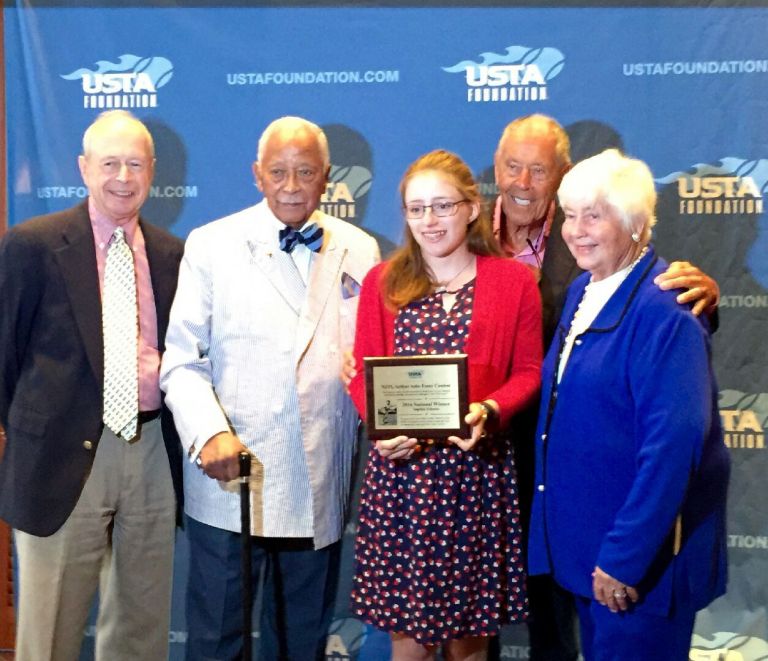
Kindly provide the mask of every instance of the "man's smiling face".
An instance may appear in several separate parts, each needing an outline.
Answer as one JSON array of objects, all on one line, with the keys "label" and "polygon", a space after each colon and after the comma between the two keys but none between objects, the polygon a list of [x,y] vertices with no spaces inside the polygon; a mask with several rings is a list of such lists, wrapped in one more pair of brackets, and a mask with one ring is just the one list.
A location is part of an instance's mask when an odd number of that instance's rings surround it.
[{"label": "man's smiling face", "polygon": [[520,227],[544,223],[551,203],[555,198],[558,188],[566,167],[558,162],[555,138],[544,133],[518,135],[512,134],[507,136],[496,153],[494,166],[496,181],[501,197],[503,210],[508,224]]}]

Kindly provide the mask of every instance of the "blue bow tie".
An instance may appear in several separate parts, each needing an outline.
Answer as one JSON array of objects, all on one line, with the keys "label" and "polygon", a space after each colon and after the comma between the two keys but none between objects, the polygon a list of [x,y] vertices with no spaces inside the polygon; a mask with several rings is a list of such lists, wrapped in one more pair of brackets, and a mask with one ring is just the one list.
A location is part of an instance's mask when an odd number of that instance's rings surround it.
[{"label": "blue bow tie", "polygon": [[279,248],[290,254],[298,243],[304,244],[311,250],[315,252],[319,251],[322,245],[323,233],[323,228],[318,226],[317,223],[309,223],[304,226],[300,232],[288,226],[282,228],[279,232]]}]

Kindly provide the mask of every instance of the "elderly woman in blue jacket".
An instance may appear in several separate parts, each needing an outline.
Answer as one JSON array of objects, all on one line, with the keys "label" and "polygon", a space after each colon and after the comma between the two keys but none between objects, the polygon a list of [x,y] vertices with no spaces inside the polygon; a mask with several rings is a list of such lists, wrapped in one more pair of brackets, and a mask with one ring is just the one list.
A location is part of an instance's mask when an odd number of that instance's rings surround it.
[{"label": "elderly woman in blue jacket", "polygon": [[556,337],[543,366],[542,401],[537,436],[536,484],[529,549],[529,573],[551,573],[561,586],[575,595],[578,607],[583,651],[586,661],[687,660],[695,613],[726,590],[725,505],[730,462],[722,437],[707,327],[685,307],[676,303],[674,293],[661,291],[652,280],[668,267],[649,244],[656,200],[653,177],[645,164],[609,149],[576,165],[563,179],[558,195],[565,214],[562,236],[584,273],[571,286]]}]

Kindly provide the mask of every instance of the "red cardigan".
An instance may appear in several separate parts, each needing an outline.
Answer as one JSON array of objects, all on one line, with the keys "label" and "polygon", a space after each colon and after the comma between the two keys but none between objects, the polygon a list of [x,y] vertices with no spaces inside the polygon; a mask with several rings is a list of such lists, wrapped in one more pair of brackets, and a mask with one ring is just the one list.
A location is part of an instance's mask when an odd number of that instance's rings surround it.
[{"label": "red cardigan", "polygon": [[[542,358],[542,320],[540,296],[536,282],[528,267],[509,259],[478,256],[471,327],[465,349],[469,363],[469,398],[471,402],[492,399],[499,403],[502,427],[507,424],[512,415],[526,407],[537,394],[540,386],[540,370]],[[351,397],[364,420],[366,411],[363,357],[392,356],[394,351],[394,316],[385,306],[380,284],[385,262],[371,269],[363,282],[357,317],[354,353],[358,373],[350,384]]]}]

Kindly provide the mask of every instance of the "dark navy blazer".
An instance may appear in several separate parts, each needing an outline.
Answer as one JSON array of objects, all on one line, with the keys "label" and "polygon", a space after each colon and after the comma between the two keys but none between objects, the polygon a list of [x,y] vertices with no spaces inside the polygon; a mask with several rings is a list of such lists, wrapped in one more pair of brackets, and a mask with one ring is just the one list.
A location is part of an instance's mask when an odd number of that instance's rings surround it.
[{"label": "dark navy blazer", "polygon": [[[91,468],[102,429],[103,348],[101,306],[94,240],[86,202],[63,212],[37,217],[10,229],[0,244],[0,422],[6,430],[7,444],[0,468],[0,517],[16,528],[38,536],[48,536],[60,528],[74,508]],[[156,305],[159,349],[162,353],[169,312],[176,286],[184,242],[165,231],[141,220]],[[181,449],[170,413],[163,407],[163,432],[178,502],[181,503]]]}]

